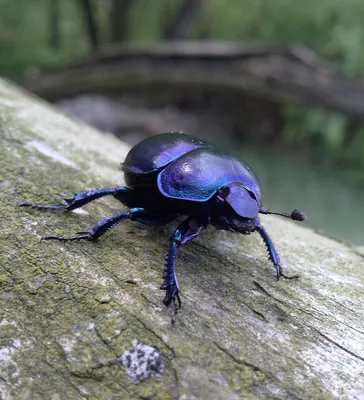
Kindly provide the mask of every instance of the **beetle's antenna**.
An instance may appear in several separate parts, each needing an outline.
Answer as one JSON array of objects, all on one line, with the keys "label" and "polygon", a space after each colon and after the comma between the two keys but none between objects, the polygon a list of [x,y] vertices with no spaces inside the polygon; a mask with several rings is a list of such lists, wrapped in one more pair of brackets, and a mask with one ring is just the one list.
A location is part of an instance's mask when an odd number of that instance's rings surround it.
[{"label": "beetle's antenna", "polygon": [[268,210],[260,210],[259,212],[262,214],[268,215],[269,214],[278,215],[297,221],[303,221],[307,220],[307,216],[301,211],[296,209],[289,213],[291,214],[287,213],[272,212]]}]

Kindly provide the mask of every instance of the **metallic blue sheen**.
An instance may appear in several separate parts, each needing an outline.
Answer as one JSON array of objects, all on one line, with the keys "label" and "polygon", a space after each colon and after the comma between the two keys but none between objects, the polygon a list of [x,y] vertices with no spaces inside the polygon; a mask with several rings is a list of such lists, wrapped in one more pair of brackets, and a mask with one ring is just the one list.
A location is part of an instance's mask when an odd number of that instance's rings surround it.
[{"label": "metallic blue sheen", "polygon": [[202,147],[209,147],[210,145],[192,136],[177,132],[172,132],[154,136],[144,140],[132,148],[128,154],[122,166],[123,171],[127,171],[136,174],[147,174],[157,170],[167,165],[181,156],[195,149]]},{"label": "metallic blue sheen", "polygon": [[216,193],[218,189],[233,182],[237,182],[253,194],[258,204],[257,211],[254,217],[258,214],[261,203],[261,192],[259,182],[257,178],[249,166],[239,161],[232,156],[207,148],[200,148],[189,152],[168,165],[158,176],[158,188],[163,195],[170,198],[200,202],[206,202]]}]

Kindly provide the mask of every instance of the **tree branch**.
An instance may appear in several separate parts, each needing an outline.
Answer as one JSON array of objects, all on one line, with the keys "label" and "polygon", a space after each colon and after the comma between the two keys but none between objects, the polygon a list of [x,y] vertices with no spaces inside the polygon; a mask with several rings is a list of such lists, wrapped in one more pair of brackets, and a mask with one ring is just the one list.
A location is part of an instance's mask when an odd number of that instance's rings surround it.
[{"label": "tree branch", "polygon": [[361,80],[346,77],[333,69],[310,49],[300,46],[289,48],[277,48],[266,46],[238,45],[215,42],[206,43],[190,42],[169,42],[147,47],[126,45],[106,48],[99,53],[98,63],[82,63],[51,72],[41,74],[38,78],[28,81],[27,88],[51,100],[87,92],[105,93],[110,92],[122,92],[149,91],[162,88],[166,91],[180,93],[206,90],[216,94],[229,92],[236,94],[241,93],[266,98],[276,102],[305,104],[309,106],[326,108],[336,110],[357,118],[364,119],[364,85]]}]

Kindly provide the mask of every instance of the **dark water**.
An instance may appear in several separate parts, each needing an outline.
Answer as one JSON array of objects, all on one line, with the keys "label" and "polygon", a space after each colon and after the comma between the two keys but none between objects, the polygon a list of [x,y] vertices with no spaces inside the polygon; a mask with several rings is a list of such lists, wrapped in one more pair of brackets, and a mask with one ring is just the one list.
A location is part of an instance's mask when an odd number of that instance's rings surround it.
[{"label": "dark water", "polygon": [[330,236],[360,245],[364,245],[364,188],[359,188],[345,181],[340,171],[319,169],[284,155],[274,155],[270,153],[250,149],[240,151],[242,159],[252,166],[261,181],[264,207],[279,211],[289,212],[296,208],[303,210],[307,215],[309,219],[306,223],[325,232]]}]

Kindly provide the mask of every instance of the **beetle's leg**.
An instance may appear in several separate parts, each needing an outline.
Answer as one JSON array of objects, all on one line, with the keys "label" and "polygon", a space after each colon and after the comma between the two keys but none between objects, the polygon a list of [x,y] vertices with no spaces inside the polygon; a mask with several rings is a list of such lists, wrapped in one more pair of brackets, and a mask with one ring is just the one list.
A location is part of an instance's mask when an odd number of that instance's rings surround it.
[{"label": "beetle's leg", "polygon": [[181,301],[179,295],[179,287],[175,267],[178,248],[189,241],[197,237],[201,231],[207,224],[203,224],[194,218],[188,218],[177,228],[172,237],[166,258],[165,268],[163,276],[164,280],[160,288],[167,291],[163,303],[168,307],[173,301],[175,310],[172,320],[172,324],[175,320],[177,311],[181,306]]},{"label": "beetle's leg", "polygon": [[178,216],[178,214],[172,214],[164,216],[159,216],[153,215],[149,213],[143,208],[132,208],[127,212],[121,213],[110,217],[104,220],[98,222],[97,226],[93,227],[89,232],[79,232],[78,235],[70,237],[63,237],[51,235],[44,238],[44,240],[50,240],[54,239],[56,240],[71,241],[84,239],[95,240],[104,234],[108,230],[113,227],[120,222],[126,219],[129,219],[146,225],[153,226],[163,225],[170,222]]},{"label": "beetle's leg", "polygon": [[39,204],[34,204],[26,202],[19,204],[19,206],[25,206],[40,209],[57,210],[62,209],[60,210],[70,211],[81,207],[99,198],[109,195],[113,195],[116,199],[120,201],[124,204],[129,207],[133,207],[133,197],[134,199],[133,191],[128,188],[124,186],[120,186],[115,188],[105,188],[97,189],[77,194],[73,198],[65,199],[66,205],[58,204],[45,205]]},{"label": "beetle's leg", "polygon": [[280,277],[282,277],[286,279],[294,279],[299,278],[299,275],[289,276],[285,275],[283,272],[283,268],[282,268],[279,256],[272,241],[265,228],[260,224],[259,220],[257,220],[256,225],[256,230],[258,231],[267,247],[269,255],[269,258],[273,263],[276,270],[277,279],[278,281]]},{"label": "beetle's leg", "polygon": [[117,214],[104,220],[99,221],[96,226],[92,228],[89,232],[79,232],[79,234],[75,236],[69,237],[53,236],[53,235],[45,237],[44,240],[52,240],[52,239],[64,241],[69,241],[85,239],[91,240],[95,240],[101,236],[106,233],[106,231],[113,227],[120,222],[126,219],[130,219],[135,220],[138,213],[143,213],[144,209],[142,208],[133,208],[128,211],[123,213]]}]

